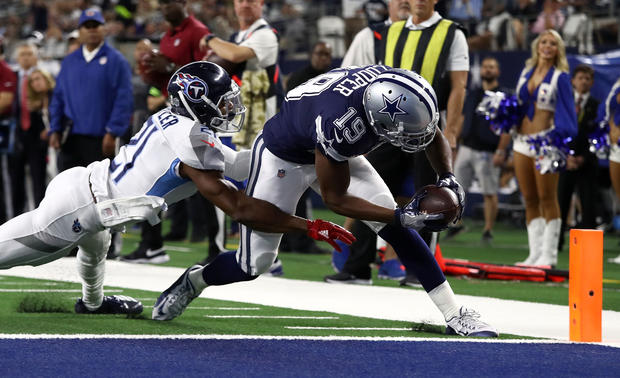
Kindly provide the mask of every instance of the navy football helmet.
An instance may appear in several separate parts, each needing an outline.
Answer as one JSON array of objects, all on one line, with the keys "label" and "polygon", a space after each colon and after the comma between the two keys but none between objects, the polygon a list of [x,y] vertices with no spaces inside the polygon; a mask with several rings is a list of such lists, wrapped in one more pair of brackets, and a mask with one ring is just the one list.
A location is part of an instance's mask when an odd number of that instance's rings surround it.
[{"label": "navy football helmet", "polygon": [[172,112],[195,120],[218,131],[227,132],[236,132],[241,129],[245,116],[246,109],[242,103],[240,96],[240,89],[223,68],[214,63],[203,61],[190,63],[178,69],[169,80],[168,87],[169,100]]},{"label": "navy football helmet", "polygon": [[383,139],[407,152],[415,152],[423,150],[431,143],[434,137],[439,119],[439,114],[436,96],[434,90],[426,80],[416,73],[405,69],[392,68],[382,73],[369,84],[365,90],[363,100],[363,105],[369,122],[374,132]]}]

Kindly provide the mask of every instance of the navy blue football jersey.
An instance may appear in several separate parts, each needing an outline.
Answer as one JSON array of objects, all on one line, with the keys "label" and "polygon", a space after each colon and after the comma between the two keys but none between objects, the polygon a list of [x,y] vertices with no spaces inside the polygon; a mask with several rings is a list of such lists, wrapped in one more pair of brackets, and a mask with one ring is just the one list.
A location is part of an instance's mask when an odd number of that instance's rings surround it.
[{"label": "navy blue football jersey", "polygon": [[380,144],[380,140],[369,124],[363,107],[362,100],[365,89],[377,76],[390,68],[382,65],[370,65],[372,66],[340,68],[333,70],[309,80],[289,91],[279,113],[266,122],[263,132],[264,142],[268,150],[282,159],[301,164],[313,164],[315,147],[331,160],[341,162],[353,157],[365,154]]}]

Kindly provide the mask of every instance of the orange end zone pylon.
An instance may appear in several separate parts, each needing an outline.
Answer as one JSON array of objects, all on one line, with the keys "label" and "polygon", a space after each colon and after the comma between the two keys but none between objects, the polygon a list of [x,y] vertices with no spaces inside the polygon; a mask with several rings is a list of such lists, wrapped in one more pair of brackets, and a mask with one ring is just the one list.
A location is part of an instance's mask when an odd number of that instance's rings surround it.
[{"label": "orange end zone pylon", "polygon": [[603,231],[597,230],[587,230],[571,229],[570,234],[569,280],[569,312],[570,318],[569,337],[570,341],[591,342],[600,342],[602,338],[602,288],[603,266]]}]

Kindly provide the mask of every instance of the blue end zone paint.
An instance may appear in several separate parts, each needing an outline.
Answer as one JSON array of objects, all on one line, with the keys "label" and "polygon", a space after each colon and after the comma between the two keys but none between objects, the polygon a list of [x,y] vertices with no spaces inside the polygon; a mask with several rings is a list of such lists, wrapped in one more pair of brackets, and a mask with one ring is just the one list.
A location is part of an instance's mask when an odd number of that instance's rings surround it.
[{"label": "blue end zone paint", "polygon": [[441,376],[477,377],[484,376],[606,376],[616,376],[620,352],[617,348],[595,345],[553,344],[514,344],[438,342],[264,340],[138,340],[116,339],[63,340],[36,339],[32,340],[0,340],[0,376],[70,377],[189,376],[237,377],[242,376],[335,377],[356,376],[360,377]]}]

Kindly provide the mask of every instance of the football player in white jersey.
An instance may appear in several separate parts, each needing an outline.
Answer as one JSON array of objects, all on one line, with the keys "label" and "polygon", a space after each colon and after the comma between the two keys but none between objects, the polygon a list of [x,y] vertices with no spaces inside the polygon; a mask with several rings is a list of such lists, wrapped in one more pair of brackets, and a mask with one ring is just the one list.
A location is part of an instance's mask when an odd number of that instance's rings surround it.
[{"label": "football player in white jersey", "polygon": [[139,131],[114,159],[95,162],[86,167],[76,167],[63,172],[50,182],[45,197],[38,208],[11,220],[0,226],[0,270],[20,265],[41,265],[67,255],[75,246],[80,247],[77,256],[78,270],[83,282],[83,296],[76,304],[76,313],[138,313],[142,311],[142,304],[129,296],[103,296],[103,281],[106,253],[110,243],[110,228],[119,229],[130,223],[146,220],[153,224],[159,222],[158,214],[165,206],[192,195],[196,190],[234,219],[251,228],[265,232],[307,232],[309,236],[335,245],[336,238],[350,244],[354,239],[350,233],[336,225],[320,220],[311,221],[284,213],[271,203],[247,196],[224,179],[224,170],[229,177],[242,179],[248,176],[248,163],[239,163],[250,156],[239,154],[224,146],[215,135],[215,131],[238,131],[243,123],[245,108],[241,102],[239,88],[219,65],[207,62],[194,62],[180,68],[171,78],[168,89],[171,106],[151,116]]},{"label": "football player in white jersey", "polygon": [[[446,320],[448,333],[476,337],[498,337],[498,332],[493,327],[480,320],[477,312],[460,305],[432,253],[417,231],[425,228],[431,231],[439,231],[447,226],[439,214],[427,214],[418,209],[418,202],[425,194],[417,194],[406,207],[398,208],[388,187],[363,155],[386,141],[409,153],[424,151],[439,177],[436,185],[451,189],[459,200],[461,213],[464,205],[464,190],[453,176],[449,143],[438,128],[439,114],[435,92],[427,81],[414,72],[381,65],[364,66],[336,69],[311,79],[288,93],[279,113],[267,121],[262,132],[254,142],[247,189],[248,195],[272,202],[286,212],[293,213],[300,196],[309,187],[320,193],[329,208],[339,214],[362,220],[394,248],[402,263],[417,276],[433,302]],[[153,319],[168,320],[180,315],[190,302],[209,286],[251,279],[267,271],[276,257],[281,235],[265,233],[242,226],[240,244],[236,257],[223,260],[221,255],[208,265],[190,267],[174,284],[161,294],[155,304],[152,315]]]}]

